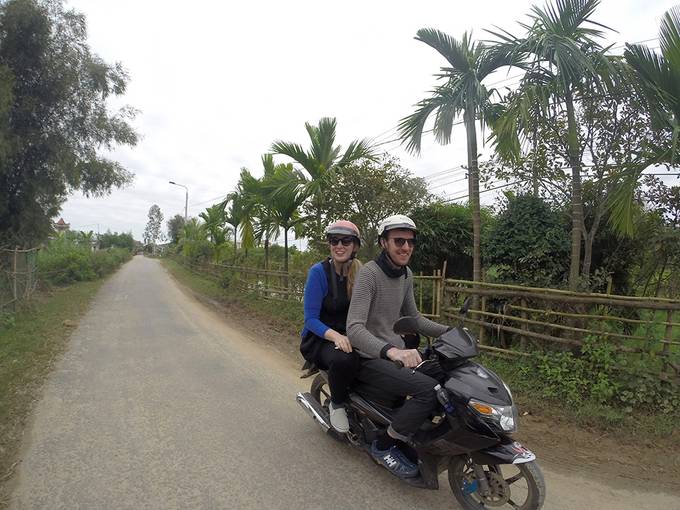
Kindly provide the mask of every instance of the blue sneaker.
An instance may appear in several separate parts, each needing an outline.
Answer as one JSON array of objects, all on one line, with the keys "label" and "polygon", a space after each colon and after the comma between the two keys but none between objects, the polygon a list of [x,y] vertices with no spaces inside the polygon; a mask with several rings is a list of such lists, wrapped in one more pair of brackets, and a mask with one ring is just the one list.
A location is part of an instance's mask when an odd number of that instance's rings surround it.
[{"label": "blue sneaker", "polygon": [[389,471],[396,476],[402,478],[411,478],[415,477],[419,474],[419,470],[418,466],[409,460],[406,456],[396,445],[387,450],[381,450],[376,447],[377,441],[373,441],[370,451],[371,455],[375,461],[382,465]]}]

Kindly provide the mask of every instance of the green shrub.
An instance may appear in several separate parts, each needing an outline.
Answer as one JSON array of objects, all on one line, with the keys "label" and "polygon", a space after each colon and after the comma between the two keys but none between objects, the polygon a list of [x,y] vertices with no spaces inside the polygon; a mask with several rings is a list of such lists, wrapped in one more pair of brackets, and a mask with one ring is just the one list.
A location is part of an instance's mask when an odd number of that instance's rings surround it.
[{"label": "green shrub", "polygon": [[634,364],[629,354],[616,351],[612,345],[599,338],[587,338],[580,354],[569,352],[553,352],[537,355],[535,359],[521,362],[519,377],[531,381],[531,390],[538,396],[560,400],[576,410],[585,402],[606,407],[616,408],[625,413],[637,411],[666,414],[680,413],[680,395],[673,383],[665,381],[648,372],[652,360],[647,360],[637,354]]},{"label": "green shrub", "polygon": [[64,285],[79,281],[85,281],[94,280],[112,272],[124,262],[131,258],[130,250],[122,248],[112,248],[104,250],[93,251],[90,245],[76,242],[71,236],[61,236],[52,242],[38,254],[37,260],[38,276],[45,282],[55,285]]}]

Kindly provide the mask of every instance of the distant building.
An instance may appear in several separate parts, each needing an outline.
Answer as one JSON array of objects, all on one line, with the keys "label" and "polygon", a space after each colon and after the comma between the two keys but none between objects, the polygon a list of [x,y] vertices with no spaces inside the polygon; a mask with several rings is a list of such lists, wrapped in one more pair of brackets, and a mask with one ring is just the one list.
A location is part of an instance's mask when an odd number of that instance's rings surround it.
[{"label": "distant building", "polygon": [[56,232],[62,232],[70,230],[70,224],[65,222],[61,217],[55,224],[54,222],[54,227]]}]

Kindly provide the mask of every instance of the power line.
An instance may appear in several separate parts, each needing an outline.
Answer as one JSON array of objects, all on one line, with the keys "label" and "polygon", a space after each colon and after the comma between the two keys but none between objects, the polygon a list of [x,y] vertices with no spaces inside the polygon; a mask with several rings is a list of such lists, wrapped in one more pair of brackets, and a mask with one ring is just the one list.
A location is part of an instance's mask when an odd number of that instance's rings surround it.
[{"label": "power line", "polygon": [[465,181],[468,179],[467,174],[465,177],[446,182],[431,186],[427,189],[431,190],[442,187],[446,186],[459,182]]},{"label": "power line", "polygon": [[191,208],[211,202],[214,202],[220,199],[224,200],[230,194],[228,193],[227,193],[214,198],[210,199],[200,202],[192,204],[189,207]]},{"label": "power line", "polygon": [[[528,179],[522,179],[516,181],[491,188],[486,189],[479,192],[480,195],[489,192],[508,187],[525,181]],[[468,194],[460,195],[456,197],[450,198],[445,199],[444,202],[450,202],[466,198],[469,198],[469,192]]]},{"label": "power line", "polygon": [[447,179],[452,177],[456,174],[463,172],[467,172],[467,168],[461,166],[453,168],[449,169],[442,172],[438,175],[433,177],[427,178],[423,178],[427,181],[429,181],[429,184],[433,184],[435,182],[443,179]]}]

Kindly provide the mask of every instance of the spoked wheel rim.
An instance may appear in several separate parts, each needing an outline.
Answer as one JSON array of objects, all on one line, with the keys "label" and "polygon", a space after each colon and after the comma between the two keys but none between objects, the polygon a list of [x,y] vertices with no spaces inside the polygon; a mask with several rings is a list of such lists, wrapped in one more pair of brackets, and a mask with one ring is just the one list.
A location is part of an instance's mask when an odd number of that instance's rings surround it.
[{"label": "spoked wheel rim", "polygon": [[483,496],[471,459],[457,459],[451,463],[449,471],[449,479],[452,490],[457,499],[468,509],[479,509],[494,508],[520,510],[536,510],[542,507],[545,496],[545,488],[541,472],[535,462],[513,465],[481,465],[489,488],[489,494]]}]

